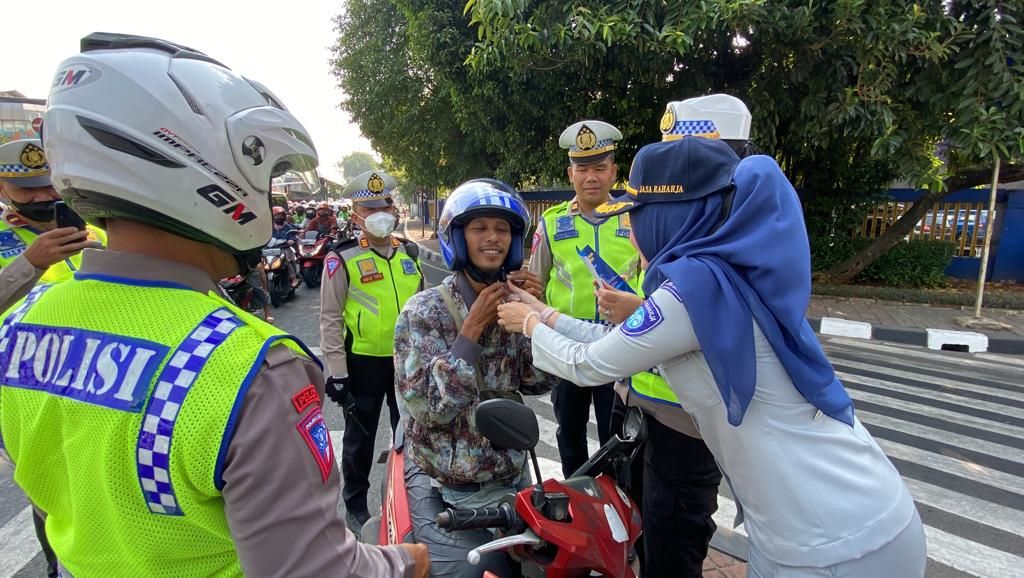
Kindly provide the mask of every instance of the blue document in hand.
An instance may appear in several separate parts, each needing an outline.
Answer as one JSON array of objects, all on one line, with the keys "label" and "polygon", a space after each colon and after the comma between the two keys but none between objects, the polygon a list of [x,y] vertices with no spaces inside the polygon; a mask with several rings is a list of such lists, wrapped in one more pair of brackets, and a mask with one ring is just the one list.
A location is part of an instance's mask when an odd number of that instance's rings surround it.
[{"label": "blue document in hand", "polygon": [[586,266],[596,280],[603,281],[618,290],[635,294],[635,292],[621,276],[588,245],[581,249],[577,246],[577,251]]}]

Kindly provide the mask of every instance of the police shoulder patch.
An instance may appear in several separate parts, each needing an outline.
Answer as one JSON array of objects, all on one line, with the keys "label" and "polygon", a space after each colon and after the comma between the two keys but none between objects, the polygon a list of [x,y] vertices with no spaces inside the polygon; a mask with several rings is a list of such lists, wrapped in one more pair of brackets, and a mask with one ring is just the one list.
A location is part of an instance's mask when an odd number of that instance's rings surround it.
[{"label": "police shoulder patch", "polygon": [[663,315],[660,309],[653,300],[648,299],[644,301],[640,307],[628,318],[620,325],[620,331],[625,335],[634,337],[645,334],[661,324],[664,319]]},{"label": "police shoulder patch", "polygon": [[333,277],[341,263],[340,258],[332,254],[331,253],[326,260],[324,265],[328,275],[328,278],[333,278]]},{"label": "police shoulder patch", "polygon": [[328,428],[324,420],[319,405],[298,423],[296,427],[316,461],[323,483],[327,481],[334,467],[334,455]]}]

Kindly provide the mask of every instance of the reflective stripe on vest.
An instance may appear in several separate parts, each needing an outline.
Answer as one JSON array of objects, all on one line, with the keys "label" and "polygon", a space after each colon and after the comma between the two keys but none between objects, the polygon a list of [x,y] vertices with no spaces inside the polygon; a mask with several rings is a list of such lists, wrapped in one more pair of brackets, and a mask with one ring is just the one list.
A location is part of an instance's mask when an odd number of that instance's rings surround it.
[{"label": "reflective stripe on vest", "polygon": [[[0,221],[0,268],[6,267],[25,251],[42,232],[29,227],[12,227],[4,221]],[[68,280],[80,268],[81,260],[81,253],[50,266],[40,279],[41,283],[55,283]],[[87,228],[90,233],[89,237],[98,241],[105,246],[106,242],[106,235],[104,231],[91,225]]]},{"label": "reflective stripe on vest", "polygon": [[576,251],[589,244],[619,275],[630,275],[635,269],[638,257],[629,239],[630,227],[627,216],[612,217],[594,225],[579,215],[569,215],[570,203],[566,202],[548,209],[544,214],[545,231],[552,255],[552,271],[545,292],[547,303],[560,312],[579,319],[600,320],[593,288],[593,278]]},{"label": "reflective stripe on vest", "polygon": [[403,247],[398,246],[390,259],[382,257],[370,248],[356,246],[343,251],[340,256],[345,264],[349,285],[344,310],[346,328],[352,337],[351,351],[357,354],[378,357],[388,357],[393,356],[394,328],[399,314],[406,301],[419,290],[422,278],[418,265],[405,251]]},{"label": "reflective stripe on vest", "polygon": [[635,394],[658,403],[681,407],[680,402],[665,380],[660,376],[650,372],[641,372],[631,377],[630,382],[630,388]]}]

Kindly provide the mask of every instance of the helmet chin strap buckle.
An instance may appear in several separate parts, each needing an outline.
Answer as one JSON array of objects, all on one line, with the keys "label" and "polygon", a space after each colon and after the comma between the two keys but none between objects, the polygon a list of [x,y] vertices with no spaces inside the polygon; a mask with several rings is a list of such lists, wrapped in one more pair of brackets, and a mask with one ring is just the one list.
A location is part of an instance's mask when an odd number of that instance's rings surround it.
[{"label": "helmet chin strap buckle", "polygon": [[498,282],[504,282],[507,278],[507,273],[504,266],[500,267],[497,271],[490,272],[486,272],[482,270],[473,263],[468,263],[464,269],[467,275],[475,282],[489,285]]}]

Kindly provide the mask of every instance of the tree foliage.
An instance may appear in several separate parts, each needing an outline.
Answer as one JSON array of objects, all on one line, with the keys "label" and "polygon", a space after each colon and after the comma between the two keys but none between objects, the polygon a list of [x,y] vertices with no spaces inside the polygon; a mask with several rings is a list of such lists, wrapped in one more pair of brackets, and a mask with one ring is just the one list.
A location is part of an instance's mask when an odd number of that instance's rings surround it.
[{"label": "tree foliage", "polygon": [[346,13],[338,18],[339,41],[335,49],[335,73],[349,97],[343,104],[385,158],[406,168],[410,179],[431,186],[450,186],[467,177],[493,175],[523,187],[561,180],[566,160],[556,141],[564,126],[587,117],[613,122],[626,135],[619,158],[624,167],[638,147],[658,139],[658,121],[667,101],[716,92],[735,94],[748,102],[754,116],[753,137],[760,150],[774,156],[805,197],[809,230],[815,241],[848,234],[848,227],[895,177],[928,189],[928,195],[873,245],[832,272],[837,280],[852,276],[877,254],[901,240],[927,208],[948,191],[986,182],[985,169],[997,153],[1003,160],[1005,177],[1024,173],[1024,33],[1020,30],[1021,3],[991,0],[925,0],[914,3],[891,0],[704,0],[684,3],[649,0],[348,0]]},{"label": "tree foliage", "polygon": [[351,181],[352,178],[361,174],[378,168],[379,164],[375,158],[368,153],[362,152],[354,152],[345,156],[336,166],[341,170],[346,181]]}]

